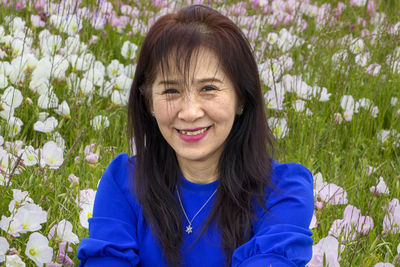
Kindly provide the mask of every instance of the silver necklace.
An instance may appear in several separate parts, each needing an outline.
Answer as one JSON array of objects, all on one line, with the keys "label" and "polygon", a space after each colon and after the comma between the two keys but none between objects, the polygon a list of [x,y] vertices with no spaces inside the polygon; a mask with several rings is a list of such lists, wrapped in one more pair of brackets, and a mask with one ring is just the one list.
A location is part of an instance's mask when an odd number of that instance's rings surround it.
[{"label": "silver necklace", "polygon": [[192,229],[191,225],[194,219],[200,212],[210,200],[216,192],[218,190],[216,189],[213,193],[203,205],[193,217],[190,221],[186,213],[181,200],[179,192],[177,187],[176,185],[176,189],[179,201],[182,209],[187,220],[189,224],[186,228],[186,230],[185,230],[188,234],[192,233],[193,227]]}]

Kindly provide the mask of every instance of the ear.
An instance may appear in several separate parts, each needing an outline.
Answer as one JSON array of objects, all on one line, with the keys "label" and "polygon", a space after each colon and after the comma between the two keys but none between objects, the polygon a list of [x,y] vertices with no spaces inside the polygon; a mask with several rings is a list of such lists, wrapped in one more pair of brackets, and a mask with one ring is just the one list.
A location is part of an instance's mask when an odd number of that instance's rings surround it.
[{"label": "ear", "polygon": [[237,115],[241,115],[242,114],[244,109],[244,105],[239,105],[239,106],[236,113]]}]

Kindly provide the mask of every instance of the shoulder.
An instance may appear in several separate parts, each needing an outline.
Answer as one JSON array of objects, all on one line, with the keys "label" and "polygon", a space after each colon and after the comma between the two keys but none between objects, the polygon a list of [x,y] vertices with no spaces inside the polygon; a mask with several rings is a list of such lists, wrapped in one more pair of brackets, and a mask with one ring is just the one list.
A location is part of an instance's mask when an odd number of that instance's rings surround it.
[{"label": "shoulder", "polygon": [[272,169],[270,177],[271,177],[271,182],[279,188],[282,189],[292,186],[299,186],[312,189],[313,185],[313,178],[311,172],[304,166],[300,164],[296,163],[278,163],[274,160],[272,160]]}]

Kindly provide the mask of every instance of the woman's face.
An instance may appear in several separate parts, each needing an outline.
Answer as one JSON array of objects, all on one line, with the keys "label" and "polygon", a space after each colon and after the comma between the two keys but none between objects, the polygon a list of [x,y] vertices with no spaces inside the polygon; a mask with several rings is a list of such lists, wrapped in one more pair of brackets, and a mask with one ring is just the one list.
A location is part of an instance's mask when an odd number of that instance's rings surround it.
[{"label": "woman's face", "polygon": [[189,80],[185,87],[183,74],[171,67],[164,76],[159,72],[152,86],[152,108],[160,130],[165,139],[174,150],[180,164],[190,164],[196,161],[200,161],[213,163],[218,162],[224,147],[224,143],[232,128],[235,117],[238,112],[238,98],[233,85],[230,80],[218,66],[218,59],[213,53],[205,49],[200,49],[198,56],[190,63]]}]

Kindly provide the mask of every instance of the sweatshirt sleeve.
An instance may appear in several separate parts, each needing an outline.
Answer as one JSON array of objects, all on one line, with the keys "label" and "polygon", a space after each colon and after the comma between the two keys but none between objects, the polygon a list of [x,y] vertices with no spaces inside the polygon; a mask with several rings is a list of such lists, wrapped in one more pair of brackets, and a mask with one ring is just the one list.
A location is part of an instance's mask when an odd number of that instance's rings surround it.
[{"label": "sweatshirt sleeve", "polygon": [[137,214],[134,208],[138,206],[130,192],[129,185],[129,168],[133,168],[129,165],[127,153],[124,153],[117,156],[110,164],[104,173],[100,181],[94,202],[93,217],[89,219],[89,237],[83,239],[80,244],[77,255],[81,262],[78,266],[83,266],[87,267],[94,266],[135,266],[139,263],[138,248],[136,237]]},{"label": "sweatshirt sleeve", "polygon": [[259,207],[258,213],[260,220],[256,221],[253,226],[253,230],[254,236],[247,242],[235,250],[232,259],[232,267],[255,267],[259,266],[286,267],[304,266],[311,260],[313,239],[311,238],[312,234],[309,227],[314,208],[313,185],[313,179],[311,173],[302,165],[293,163],[285,164],[278,164],[274,162],[271,179],[276,188],[267,190],[266,203],[268,213],[266,213]]}]

